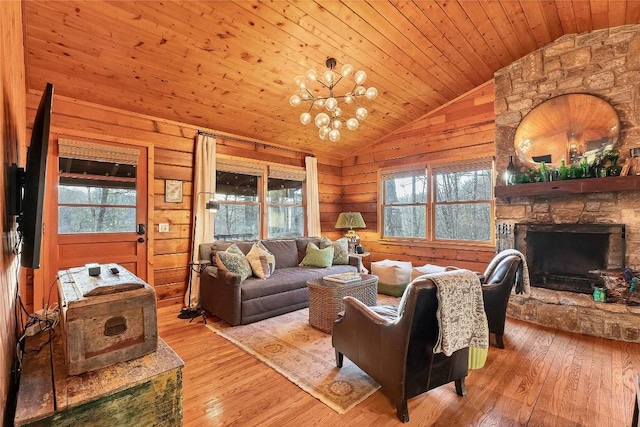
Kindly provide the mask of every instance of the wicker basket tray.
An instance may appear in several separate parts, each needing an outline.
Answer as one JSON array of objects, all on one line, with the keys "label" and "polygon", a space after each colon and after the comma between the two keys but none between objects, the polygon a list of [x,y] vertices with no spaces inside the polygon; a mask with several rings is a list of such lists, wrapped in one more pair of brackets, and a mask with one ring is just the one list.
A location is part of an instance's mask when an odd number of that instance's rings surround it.
[{"label": "wicker basket tray", "polygon": [[362,280],[343,284],[320,279],[307,282],[309,290],[309,323],[314,327],[328,333],[332,333],[333,322],[337,319],[338,315],[344,308],[343,298],[346,296],[351,296],[356,298],[368,306],[373,306],[377,304],[377,287],[378,277],[373,275],[361,274]]}]

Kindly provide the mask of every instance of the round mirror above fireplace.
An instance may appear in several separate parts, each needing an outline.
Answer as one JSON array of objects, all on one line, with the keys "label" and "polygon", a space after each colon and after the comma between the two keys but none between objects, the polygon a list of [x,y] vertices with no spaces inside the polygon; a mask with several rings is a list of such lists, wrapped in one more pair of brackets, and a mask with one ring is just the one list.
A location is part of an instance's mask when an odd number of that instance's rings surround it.
[{"label": "round mirror above fireplace", "polygon": [[550,166],[558,167],[564,159],[567,165],[581,160],[584,156],[591,162],[603,151],[613,149],[618,142],[620,123],[617,113],[607,101],[592,95],[584,94],[568,94],[552,98],[536,106],[523,118],[516,131],[514,143],[515,151],[521,163],[528,167],[537,168],[543,161]]}]

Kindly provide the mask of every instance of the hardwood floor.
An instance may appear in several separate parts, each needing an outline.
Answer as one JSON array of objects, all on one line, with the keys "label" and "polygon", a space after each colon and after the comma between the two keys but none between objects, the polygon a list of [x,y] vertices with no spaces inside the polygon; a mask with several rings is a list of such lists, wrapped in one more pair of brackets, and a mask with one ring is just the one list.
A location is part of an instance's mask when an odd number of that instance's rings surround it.
[{"label": "hardwood floor", "polygon": [[[467,378],[467,397],[458,397],[453,384],[443,386],[409,400],[410,426],[631,426],[635,395],[633,380],[635,373],[640,373],[640,345],[563,332],[519,321],[508,319],[505,337],[505,350],[491,347],[485,368],[471,372]],[[183,382],[184,426],[377,426],[397,426],[402,424],[396,417],[394,407],[382,392],[378,391],[346,414],[339,415],[271,369],[205,327],[200,318],[191,322],[177,318],[179,306],[171,306],[158,309],[159,334],[184,359]]]}]

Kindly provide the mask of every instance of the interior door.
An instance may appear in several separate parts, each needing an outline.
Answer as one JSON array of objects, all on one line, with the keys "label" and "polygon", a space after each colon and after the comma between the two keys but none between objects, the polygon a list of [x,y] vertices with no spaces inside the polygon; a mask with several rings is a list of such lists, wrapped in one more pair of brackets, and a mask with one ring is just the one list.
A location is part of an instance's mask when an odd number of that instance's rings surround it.
[{"label": "interior door", "polygon": [[55,268],[55,272],[92,263],[107,264],[116,263],[147,281],[147,203],[147,151],[145,147],[105,143],[91,143],[58,139],[58,154],[55,158],[57,168],[56,185],[52,185],[50,220],[53,233],[49,261]]}]

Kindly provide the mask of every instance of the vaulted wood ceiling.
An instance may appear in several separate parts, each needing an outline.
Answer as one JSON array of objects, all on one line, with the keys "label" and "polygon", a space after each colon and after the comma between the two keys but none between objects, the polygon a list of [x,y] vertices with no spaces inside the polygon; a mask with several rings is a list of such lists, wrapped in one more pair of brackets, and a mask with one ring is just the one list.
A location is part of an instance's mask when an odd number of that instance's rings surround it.
[{"label": "vaulted wood ceiling", "polygon": [[[495,71],[564,35],[640,22],[640,1],[513,0],[503,1],[315,1],[227,1],[26,1],[24,5],[27,87],[41,91],[47,81],[53,82],[57,94],[238,135],[303,151],[343,158],[489,80]],[[292,79],[311,68],[324,72],[326,57],[336,57],[339,69],[345,62],[368,72],[365,87],[376,86],[380,96],[368,104],[369,116],[356,131],[343,130],[340,142],[320,141],[315,124],[301,125],[298,115],[306,110],[289,106],[289,97],[297,91]]]}]

